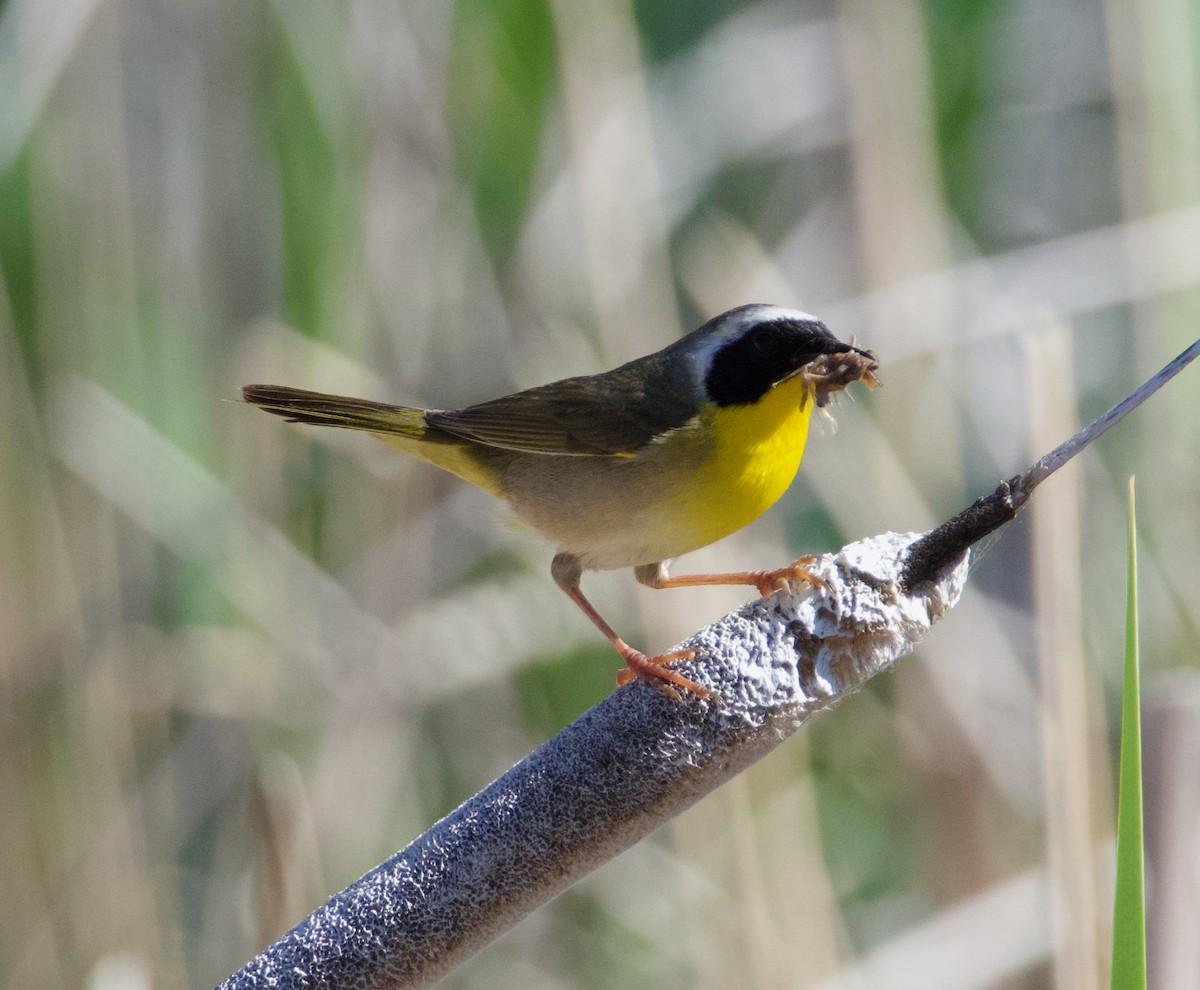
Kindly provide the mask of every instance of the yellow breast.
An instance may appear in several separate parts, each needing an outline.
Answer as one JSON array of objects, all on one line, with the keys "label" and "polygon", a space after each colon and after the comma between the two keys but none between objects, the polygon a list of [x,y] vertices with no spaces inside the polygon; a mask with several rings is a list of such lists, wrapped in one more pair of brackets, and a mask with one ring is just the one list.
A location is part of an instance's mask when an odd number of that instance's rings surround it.
[{"label": "yellow breast", "polygon": [[689,541],[694,549],[717,540],[752,522],[777,501],[794,479],[802,459],[813,404],[799,375],[773,389],[758,402],[751,405],[718,408],[712,411],[710,431],[714,446],[708,459],[689,484],[676,495],[677,505],[672,509],[678,521],[691,530]]}]

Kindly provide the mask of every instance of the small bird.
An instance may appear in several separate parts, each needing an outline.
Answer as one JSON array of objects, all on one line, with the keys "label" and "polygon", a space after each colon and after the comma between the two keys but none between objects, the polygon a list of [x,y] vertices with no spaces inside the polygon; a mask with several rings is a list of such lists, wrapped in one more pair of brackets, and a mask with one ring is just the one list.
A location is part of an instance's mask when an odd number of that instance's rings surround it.
[{"label": "small bird", "polygon": [[642,678],[678,700],[680,689],[707,698],[708,690],[670,667],[671,662],[693,657],[691,649],[650,657],[628,645],[597,612],[579,587],[583,571],[632,567],[637,581],[652,588],[747,583],[766,595],[794,578],[820,583],[804,570],[805,557],[785,569],[670,577],[670,559],[709,544],[747,525],[774,504],[792,482],[801,462],[812,412],[855,380],[876,387],[874,354],[837,340],[821,321],[800,311],[756,303],[730,310],[665,348],[604,373],[570,378],[452,411],[406,407],[273,385],[245,385],[244,401],[291,421],[368,431],[391,446],[448,471],[507,502],[516,515],[558,547],[550,569],[554,580],[612,643],[626,663],[617,683]]}]

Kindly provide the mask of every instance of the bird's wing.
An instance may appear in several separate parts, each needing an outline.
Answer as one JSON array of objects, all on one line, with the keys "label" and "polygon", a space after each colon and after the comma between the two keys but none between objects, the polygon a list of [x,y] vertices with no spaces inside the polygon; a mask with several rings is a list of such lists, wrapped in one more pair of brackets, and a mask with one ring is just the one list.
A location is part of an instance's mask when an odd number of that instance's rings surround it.
[{"label": "bird's wing", "polygon": [[427,412],[426,423],[455,436],[493,447],[551,455],[592,456],[631,456],[665,434],[686,425],[699,411],[697,402],[679,389],[666,387],[658,376],[620,374],[625,368],[603,375],[568,379],[457,410]]}]

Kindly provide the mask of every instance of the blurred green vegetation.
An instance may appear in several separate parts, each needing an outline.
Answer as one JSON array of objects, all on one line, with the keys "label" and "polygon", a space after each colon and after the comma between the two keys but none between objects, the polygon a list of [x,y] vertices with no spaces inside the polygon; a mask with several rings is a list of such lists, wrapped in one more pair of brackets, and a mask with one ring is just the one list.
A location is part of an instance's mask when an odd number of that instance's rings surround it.
[{"label": "blurred green vegetation", "polygon": [[550,7],[539,0],[511,0],[507,2],[466,2],[455,4],[449,57],[446,68],[446,117],[454,142],[454,159],[460,184],[471,192],[476,223],[497,273],[504,274],[522,227],[531,191],[555,69],[555,42]]},{"label": "blurred green vegetation", "polygon": [[[209,986],[609,691],[619,662],[548,578],[549,547],[509,525],[482,495],[369,441],[276,423],[236,402],[240,384],[262,381],[447,406],[614,364],[664,344],[720,310],[753,300],[805,306],[880,355],[884,389],[843,403],[812,436],[799,483],[767,518],[675,570],[763,566],[877,531],[923,529],[1027,464],[1195,339],[1200,311],[1200,129],[1196,18],[1172,4],[595,4],[465,0],[449,6],[11,2],[0,12],[0,595],[0,985],[12,988]],[[946,960],[928,986],[1098,985],[1107,961],[1113,713],[1103,698],[1119,684],[1124,477],[1142,478],[1142,602],[1149,850],[1153,917],[1170,906],[1179,928],[1150,926],[1150,986],[1196,986],[1195,956],[1171,932],[1194,930],[1200,901],[1180,837],[1195,833],[1200,610],[1193,573],[1200,550],[1200,394],[1190,370],[1055,483],[979,560],[974,588],[912,660],[456,970],[445,986],[894,986],[913,958]],[[632,642],[658,650],[738,604],[737,592],[653,594],[622,574],[586,578],[599,607]]]}]

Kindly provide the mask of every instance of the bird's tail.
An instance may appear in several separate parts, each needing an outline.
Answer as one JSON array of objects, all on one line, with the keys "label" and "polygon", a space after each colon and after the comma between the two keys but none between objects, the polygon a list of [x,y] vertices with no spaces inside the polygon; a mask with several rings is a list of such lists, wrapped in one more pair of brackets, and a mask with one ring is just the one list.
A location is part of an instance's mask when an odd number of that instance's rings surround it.
[{"label": "bird's tail", "polygon": [[427,430],[423,409],[385,404],[362,399],[308,391],[284,386],[255,384],[244,386],[242,392],[244,401],[292,422],[339,427],[420,440],[424,438]]},{"label": "bird's tail", "polygon": [[504,497],[498,475],[477,455],[474,444],[428,426],[424,420],[427,410],[272,385],[250,385],[243,388],[243,396],[246,402],[293,422],[338,427],[369,432],[389,446],[439,467],[499,497]]}]

